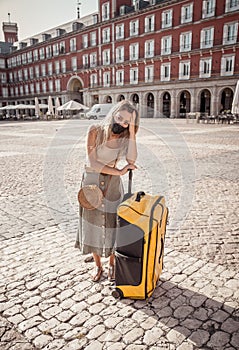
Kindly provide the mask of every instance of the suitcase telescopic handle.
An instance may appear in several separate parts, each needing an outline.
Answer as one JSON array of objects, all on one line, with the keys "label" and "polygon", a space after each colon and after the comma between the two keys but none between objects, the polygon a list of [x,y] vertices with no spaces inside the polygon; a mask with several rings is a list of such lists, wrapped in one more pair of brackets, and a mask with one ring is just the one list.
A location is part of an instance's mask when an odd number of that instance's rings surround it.
[{"label": "suitcase telescopic handle", "polygon": [[131,194],[132,192],[132,181],[133,173],[132,169],[129,169],[129,173],[128,186],[128,193]]}]

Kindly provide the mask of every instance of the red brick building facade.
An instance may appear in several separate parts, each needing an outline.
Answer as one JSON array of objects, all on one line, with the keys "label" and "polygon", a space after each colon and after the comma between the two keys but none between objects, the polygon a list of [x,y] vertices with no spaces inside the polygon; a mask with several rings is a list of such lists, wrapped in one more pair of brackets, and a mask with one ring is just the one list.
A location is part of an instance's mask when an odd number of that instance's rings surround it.
[{"label": "red brick building facade", "polygon": [[17,48],[7,55],[0,54],[0,68],[1,86],[0,105],[23,103],[33,103],[36,95],[41,103],[46,103],[50,94],[55,100],[58,96],[62,103],[74,99],[89,106],[96,103],[117,102],[125,97],[137,104],[143,117],[183,117],[191,111],[216,115],[222,110],[231,109],[232,100],[239,74],[239,42],[238,38],[239,0],[184,0],[178,1],[152,0],[148,1],[138,0],[99,0],[99,12],[52,29],[19,43]]}]

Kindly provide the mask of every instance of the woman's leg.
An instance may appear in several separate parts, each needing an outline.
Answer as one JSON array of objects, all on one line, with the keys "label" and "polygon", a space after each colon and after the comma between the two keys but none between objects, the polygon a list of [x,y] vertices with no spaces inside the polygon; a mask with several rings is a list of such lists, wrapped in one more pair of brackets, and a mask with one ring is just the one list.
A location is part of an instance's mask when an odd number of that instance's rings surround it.
[{"label": "woman's leg", "polygon": [[93,276],[92,277],[92,281],[96,282],[100,280],[101,276],[102,276],[103,270],[101,262],[101,258],[98,254],[94,253],[93,254],[94,260],[96,265]]},{"label": "woman's leg", "polygon": [[112,282],[115,280],[115,255],[113,254],[111,254],[109,258],[109,265],[108,276],[108,280]]}]

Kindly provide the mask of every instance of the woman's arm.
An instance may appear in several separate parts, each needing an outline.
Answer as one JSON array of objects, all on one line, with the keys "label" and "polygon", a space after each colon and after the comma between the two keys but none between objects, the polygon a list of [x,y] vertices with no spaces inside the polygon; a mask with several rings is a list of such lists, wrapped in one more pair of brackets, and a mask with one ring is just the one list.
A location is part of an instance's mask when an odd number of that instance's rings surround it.
[{"label": "woman's arm", "polygon": [[124,167],[121,169],[115,168],[117,167],[112,167],[105,165],[97,160],[96,147],[97,128],[94,126],[92,126],[89,131],[87,137],[87,152],[89,160],[90,166],[96,171],[100,173],[103,173],[111,175],[122,175],[126,174],[129,169],[135,170],[133,169],[137,168],[132,164],[128,164]]},{"label": "woman's arm", "polygon": [[134,164],[137,158],[137,147],[136,142],[135,125],[136,113],[135,110],[132,114],[131,120],[129,126],[129,133],[128,148],[126,156],[126,159],[129,164]]}]

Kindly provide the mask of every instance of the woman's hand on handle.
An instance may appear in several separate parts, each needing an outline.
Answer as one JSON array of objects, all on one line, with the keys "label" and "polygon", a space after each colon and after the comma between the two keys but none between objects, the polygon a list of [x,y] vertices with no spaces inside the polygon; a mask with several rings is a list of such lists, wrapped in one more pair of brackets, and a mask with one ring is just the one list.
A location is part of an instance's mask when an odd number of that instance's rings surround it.
[{"label": "woman's hand on handle", "polygon": [[134,164],[130,164],[128,163],[125,167],[120,170],[120,175],[125,175],[128,171],[129,170],[133,170],[137,169],[137,166]]}]

